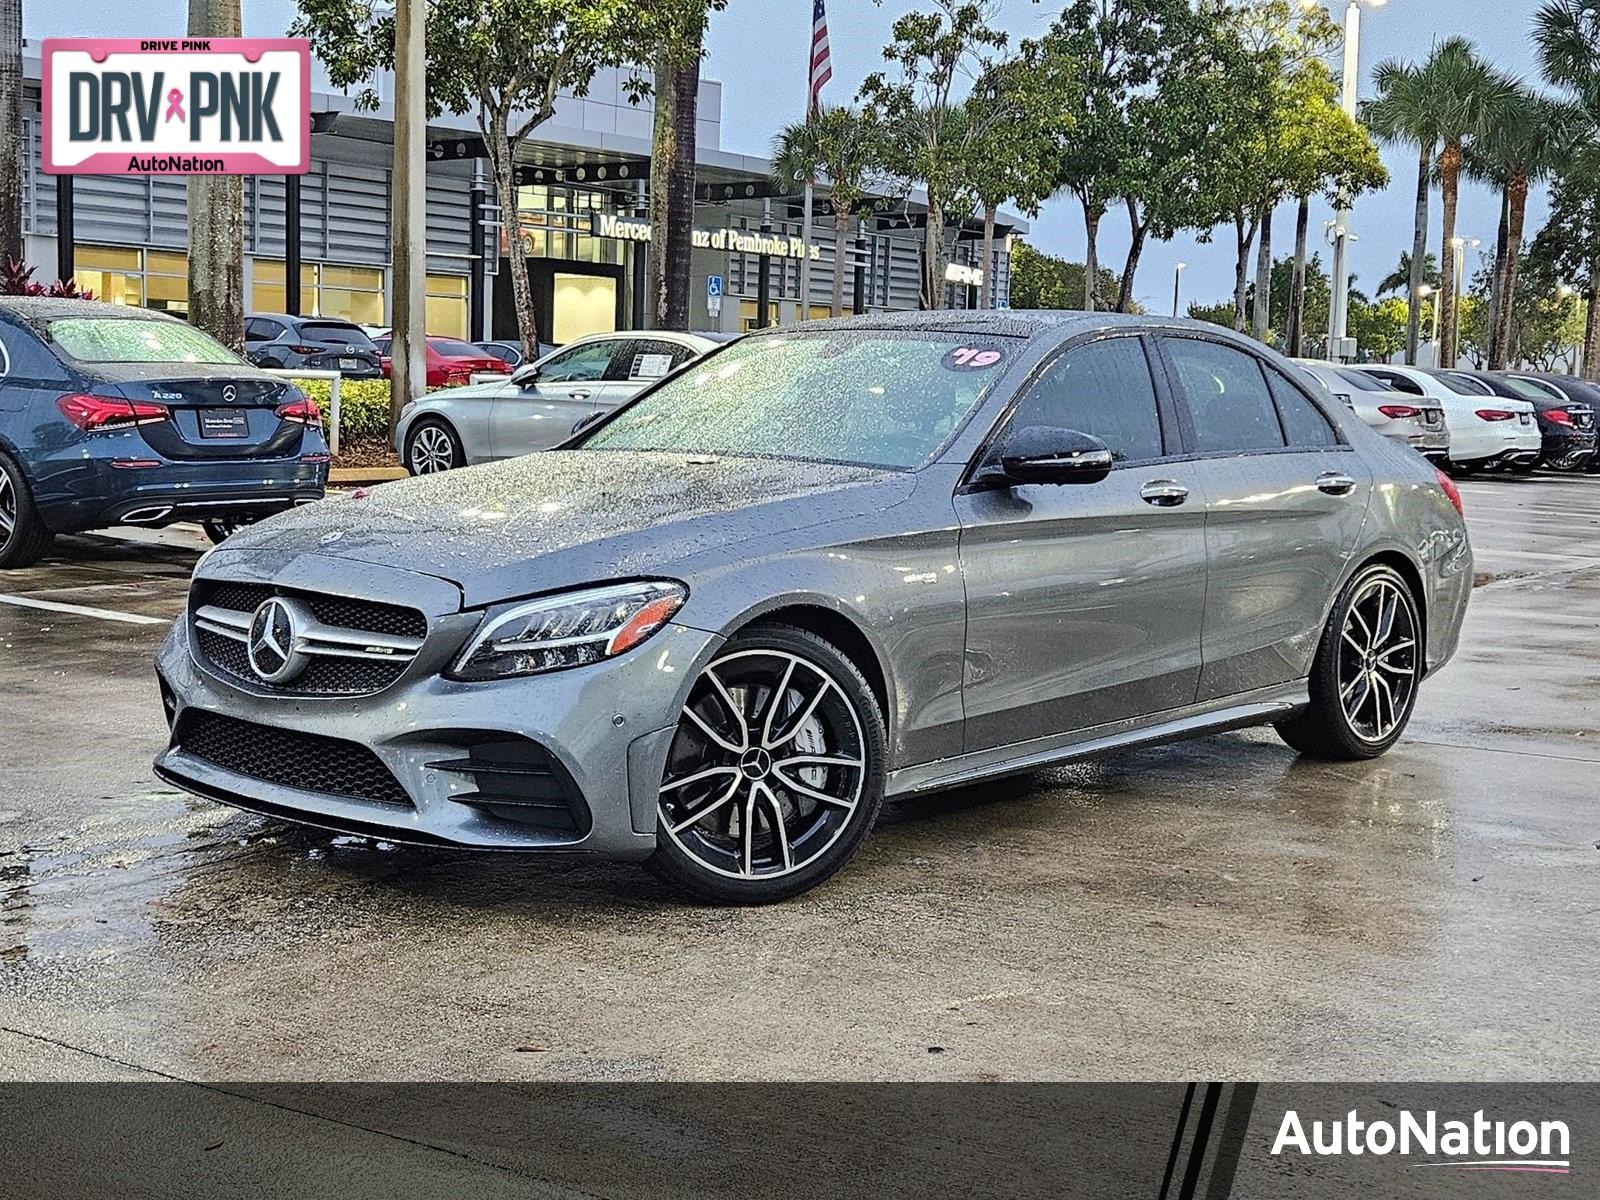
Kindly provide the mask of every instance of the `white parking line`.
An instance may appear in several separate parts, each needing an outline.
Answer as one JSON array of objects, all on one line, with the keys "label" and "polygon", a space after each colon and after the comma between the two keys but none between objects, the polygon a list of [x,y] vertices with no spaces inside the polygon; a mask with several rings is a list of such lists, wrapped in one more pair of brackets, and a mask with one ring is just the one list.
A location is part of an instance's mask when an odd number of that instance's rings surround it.
[{"label": "white parking line", "polygon": [[171,623],[171,618],[161,618],[73,604],[39,600],[21,596],[0,594],[0,604],[9,604],[17,607],[56,612],[132,624],[166,625]]}]

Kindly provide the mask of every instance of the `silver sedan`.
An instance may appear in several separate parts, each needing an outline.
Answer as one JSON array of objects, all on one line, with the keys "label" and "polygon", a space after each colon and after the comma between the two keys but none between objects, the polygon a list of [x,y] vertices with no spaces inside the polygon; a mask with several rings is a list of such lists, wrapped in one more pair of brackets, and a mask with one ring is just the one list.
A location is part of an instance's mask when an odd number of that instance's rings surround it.
[{"label": "silver sedan", "polygon": [[1472,557],[1454,485],[1412,451],[1374,433],[1267,348],[1207,324],[1088,314],[941,312],[865,317],[762,332],[715,351],[552,453],[392,484],[277,516],[243,531],[204,559],[156,666],[172,734],[156,771],[177,786],[241,808],[321,826],[431,845],[594,854],[639,860],[701,898],[757,904],[798,894],[838,871],[866,838],[885,799],[973,783],[1127,747],[1264,723],[1307,756],[1358,762],[1384,753],[1403,733],[1424,680],[1454,653],[1473,580]]},{"label": "silver sedan", "polygon": [[580,422],[604,415],[672,372],[734,335],[653,331],[598,334],[576,340],[533,363],[519,366],[507,379],[432,392],[405,408],[396,431],[395,447],[410,474],[421,475],[513,457],[550,448],[569,437]]}]

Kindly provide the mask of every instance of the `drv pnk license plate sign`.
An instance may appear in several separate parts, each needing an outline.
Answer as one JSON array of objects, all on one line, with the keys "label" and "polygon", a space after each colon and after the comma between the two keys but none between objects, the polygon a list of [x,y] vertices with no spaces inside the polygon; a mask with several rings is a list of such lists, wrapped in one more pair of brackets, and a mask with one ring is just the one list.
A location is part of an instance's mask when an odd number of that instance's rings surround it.
[{"label": "drv pnk license plate sign", "polygon": [[47,39],[43,43],[42,113],[44,124],[43,167],[51,174],[300,174],[309,170],[310,104],[309,47],[305,39]]}]

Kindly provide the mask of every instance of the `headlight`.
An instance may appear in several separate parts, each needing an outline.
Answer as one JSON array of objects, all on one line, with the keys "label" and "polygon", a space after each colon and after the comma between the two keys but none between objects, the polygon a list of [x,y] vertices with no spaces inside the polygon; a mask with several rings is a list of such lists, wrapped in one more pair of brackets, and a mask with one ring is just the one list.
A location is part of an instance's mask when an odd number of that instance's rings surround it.
[{"label": "headlight", "polygon": [[645,581],[566,593],[519,604],[489,618],[452,667],[453,678],[476,681],[539,673],[584,665],[622,654],[646,640],[670,620],[687,598],[687,588],[669,581]]}]

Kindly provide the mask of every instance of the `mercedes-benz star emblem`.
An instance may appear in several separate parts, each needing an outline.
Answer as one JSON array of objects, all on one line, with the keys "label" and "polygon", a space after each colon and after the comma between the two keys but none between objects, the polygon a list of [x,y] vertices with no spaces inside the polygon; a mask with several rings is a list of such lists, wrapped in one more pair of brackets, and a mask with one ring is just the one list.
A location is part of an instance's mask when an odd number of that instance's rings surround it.
[{"label": "mercedes-benz star emblem", "polygon": [[225,385],[222,390],[222,397],[225,402],[232,403],[237,399],[237,390],[236,386],[230,383]]},{"label": "mercedes-benz star emblem", "polygon": [[287,683],[305,670],[306,659],[299,646],[300,634],[307,623],[297,604],[282,597],[274,597],[261,604],[256,610],[251,623],[247,644],[247,656],[253,670],[264,682],[276,684]]}]

